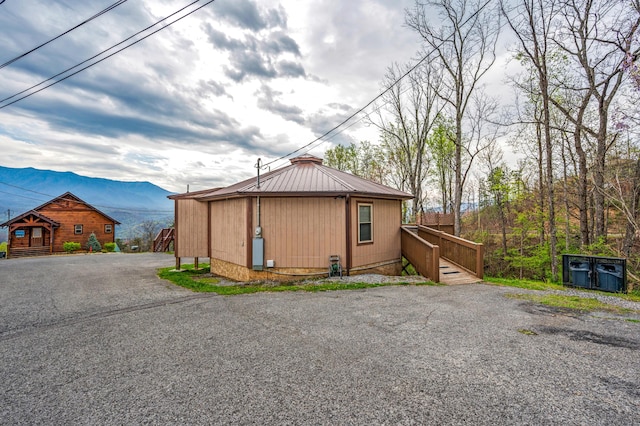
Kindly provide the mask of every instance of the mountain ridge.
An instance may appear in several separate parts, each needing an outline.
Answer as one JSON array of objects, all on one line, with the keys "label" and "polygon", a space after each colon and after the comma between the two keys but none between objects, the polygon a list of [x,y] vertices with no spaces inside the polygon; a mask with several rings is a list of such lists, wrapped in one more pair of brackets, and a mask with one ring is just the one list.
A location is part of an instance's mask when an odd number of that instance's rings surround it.
[{"label": "mountain ridge", "polygon": [[[0,166],[0,223],[5,222],[9,217],[14,217],[39,206],[69,191],[79,198],[122,223],[116,230],[117,237],[126,238],[131,229],[138,224],[148,220],[154,220],[164,226],[172,221],[174,203],[166,197],[174,194],[148,181],[139,181],[129,182],[103,178],[83,176],[70,171],[62,172],[32,168],[13,168]],[[0,241],[6,240],[6,227],[0,230]]]}]

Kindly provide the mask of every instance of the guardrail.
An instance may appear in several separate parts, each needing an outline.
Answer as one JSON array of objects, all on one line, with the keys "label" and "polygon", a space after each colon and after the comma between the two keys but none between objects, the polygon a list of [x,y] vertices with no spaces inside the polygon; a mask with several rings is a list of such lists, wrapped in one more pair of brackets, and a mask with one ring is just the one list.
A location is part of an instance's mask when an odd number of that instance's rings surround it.
[{"label": "guardrail", "polygon": [[441,257],[465,269],[481,279],[483,278],[484,262],[484,249],[483,244],[477,243],[460,238],[453,235],[424,226],[418,225],[418,236],[427,241],[431,244],[439,246],[439,253]]},{"label": "guardrail", "polygon": [[439,247],[427,241],[409,229],[409,227],[401,226],[401,240],[402,254],[414,267],[418,273],[434,282],[439,282],[439,275],[440,271],[439,264]]}]

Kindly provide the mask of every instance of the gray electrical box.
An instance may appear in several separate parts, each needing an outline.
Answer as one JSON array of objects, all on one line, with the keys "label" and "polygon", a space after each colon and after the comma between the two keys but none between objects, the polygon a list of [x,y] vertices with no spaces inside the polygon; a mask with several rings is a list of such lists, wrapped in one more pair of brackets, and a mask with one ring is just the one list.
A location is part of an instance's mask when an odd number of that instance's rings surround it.
[{"label": "gray electrical box", "polygon": [[251,269],[258,271],[262,271],[264,267],[264,238],[253,238],[252,253],[252,262],[253,268]]}]

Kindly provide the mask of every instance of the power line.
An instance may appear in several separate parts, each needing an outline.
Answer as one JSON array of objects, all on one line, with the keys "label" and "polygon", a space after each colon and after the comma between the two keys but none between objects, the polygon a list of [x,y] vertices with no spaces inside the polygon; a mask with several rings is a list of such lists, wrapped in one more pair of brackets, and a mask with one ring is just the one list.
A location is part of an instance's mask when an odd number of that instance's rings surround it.
[{"label": "power line", "polygon": [[[434,47],[427,53],[415,64],[407,71],[392,83],[383,91],[362,107],[331,129],[315,139],[291,152],[264,164],[264,166],[268,166],[278,161],[285,159],[290,156],[299,152],[317,142],[327,140],[327,136],[362,112],[377,100],[383,96],[394,87],[402,80],[419,66],[427,59],[448,40],[452,36],[456,34],[452,31],[451,36],[442,39],[438,46]],[[458,25],[461,27],[477,16],[490,2],[490,0],[488,0],[465,20],[462,24]]]},{"label": "power line", "polygon": [[267,166],[277,161],[284,159],[308,147],[316,142],[323,140],[330,134],[348,122],[357,115],[362,112],[377,100],[383,96],[395,86],[403,79],[412,72],[428,58],[433,51],[426,55],[401,76],[397,79],[382,92],[375,97],[364,106],[353,113],[337,125],[312,141],[302,146],[295,150],[263,165]]},{"label": "power line", "polygon": [[[120,0],[115,3],[111,5],[75,26],[69,29],[55,37],[10,60],[0,65],[0,69],[1,69],[9,65],[39,49],[63,36],[87,23],[91,21],[124,3],[129,0]],[[0,4],[2,4],[3,0]]]},{"label": "power line", "polygon": [[[4,105],[0,106],[0,110],[20,101],[44,90],[69,78],[95,65],[140,42],[162,30],[167,28],[177,22],[214,2],[216,0],[209,0],[206,3],[168,23],[164,26],[158,29],[102,58],[76,71],[39,89],[29,93]],[[64,74],[73,69],[94,59],[137,36],[164,21],[172,17],[187,8],[201,1],[202,0],[196,0],[173,13],[159,20],[155,23],[129,37],[105,50],[45,80],[22,91],[1,100],[0,103],[11,99],[35,88]]]}]

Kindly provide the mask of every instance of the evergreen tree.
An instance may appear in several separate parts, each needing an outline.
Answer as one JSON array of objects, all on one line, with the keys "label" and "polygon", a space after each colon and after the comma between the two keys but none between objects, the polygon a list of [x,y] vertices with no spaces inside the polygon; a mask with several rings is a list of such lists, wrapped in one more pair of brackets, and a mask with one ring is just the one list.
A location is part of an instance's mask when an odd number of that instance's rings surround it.
[{"label": "evergreen tree", "polygon": [[91,233],[86,244],[87,250],[90,250],[94,252],[99,252],[101,249],[101,245],[98,240],[95,234],[96,233]]}]

